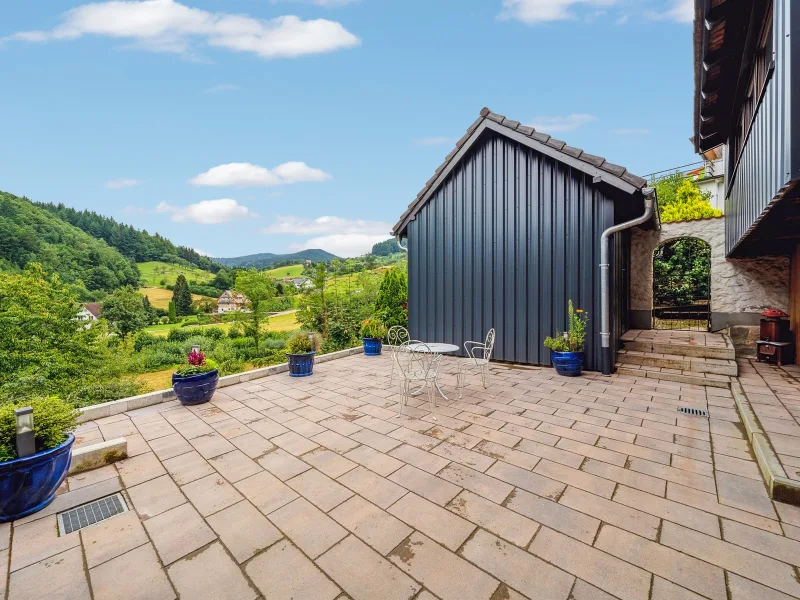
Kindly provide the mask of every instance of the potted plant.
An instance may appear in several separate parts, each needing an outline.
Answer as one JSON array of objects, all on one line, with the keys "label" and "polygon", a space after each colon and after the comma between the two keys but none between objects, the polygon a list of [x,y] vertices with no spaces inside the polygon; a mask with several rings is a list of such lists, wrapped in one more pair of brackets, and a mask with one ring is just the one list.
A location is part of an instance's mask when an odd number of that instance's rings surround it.
[{"label": "potted plant", "polygon": [[382,339],[387,335],[387,329],[383,323],[373,317],[368,319],[363,322],[360,331],[364,349],[365,356],[377,356],[381,354],[382,346]]},{"label": "potted plant", "polygon": [[207,358],[198,348],[194,348],[187,358],[187,364],[176,371],[172,376],[172,382],[174,391],[181,404],[187,406],[201,404],[209,401],[216,390],[219,378],[218,365],[212,360]]},{"label": "potted plant", "polygon": [[313,371],[314,361],[314,357],[321,347],[321,340],[318,334],[302,332],[297,332],[287,341],[285,350],[288,360],[290,377],[302,377],[311,375]]},{"label": "potted plant", "polygon": [[78,412],[71,404],[55,397],[28,400],[22,403],[8,403],[0,405],[0,523],[19,519],[43,509],[54,500],[56,492],[66,477],[71,463],[71,449],[75,438],[72,432],[77,424]]},{"label": "potted plant", "polygon": [[567,331],[557,333],[555,337],[547,337],[543,345],[551,351],[551,361],[559,375],[573,377],[581,374],[584,362],[584,344],[586,333],[586,326],[588,322],[588,316],[582,309],[574,309],[571,299],[568,305],[568,327]]}]

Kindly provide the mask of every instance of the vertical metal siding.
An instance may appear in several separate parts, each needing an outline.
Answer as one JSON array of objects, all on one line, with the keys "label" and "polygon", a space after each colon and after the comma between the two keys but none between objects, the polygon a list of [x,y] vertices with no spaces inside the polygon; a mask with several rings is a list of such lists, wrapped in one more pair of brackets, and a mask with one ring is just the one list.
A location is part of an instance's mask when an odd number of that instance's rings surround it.
[{"label": "vertical metal siding", "polygon": [[[742,151],[737,170],[729,168],[725,178],[734,180],[729,188],[725,203],[726,235],[726,252],[731,253],[747,234],[749,229],[779,193],[796,175],[792,175],[792,118],[800,118],[791,111],[791,38],[788,34],[789,1],[775,0],[773,15],[773,47],[775,51],[775,68],[755,117],[749,136]],[[800,157],[795,149],[795,161]],[[800,99],[795,99],[795,103],[800,104]],[[799,20],[798,14],[793,17]]]},{"label": "vertical metal siding", "polygon": [[490,133],[463,158],[408,227],[409,249],[410,327],[412,338],[462,345],[465,340],[481,340],[491,326],[497,330],[496,359],[531,364],[550,364],[549,353],[542,345],[545,337],[566,326],[566,307],[568,299],[587,311],[591,318],[586,348],[586,368],[599,370],[599,238],[603,230],[614,223],[614,202],[593,185],[591,177],[505,138]]}]

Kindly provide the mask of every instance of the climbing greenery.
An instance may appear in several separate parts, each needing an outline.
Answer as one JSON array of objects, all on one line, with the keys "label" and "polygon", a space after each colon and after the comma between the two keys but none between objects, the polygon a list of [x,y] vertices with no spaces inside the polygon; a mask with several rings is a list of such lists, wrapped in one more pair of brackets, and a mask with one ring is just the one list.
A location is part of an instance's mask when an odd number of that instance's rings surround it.
[{"label": "climbing greenery", "polygon": [[679,172],[671,175],[655,181],[652,184],[657,191],[660,219],[665,223],[701,219],[721,216],[723,212],[710,206],[710,193],[701,191],[695,182]]}]

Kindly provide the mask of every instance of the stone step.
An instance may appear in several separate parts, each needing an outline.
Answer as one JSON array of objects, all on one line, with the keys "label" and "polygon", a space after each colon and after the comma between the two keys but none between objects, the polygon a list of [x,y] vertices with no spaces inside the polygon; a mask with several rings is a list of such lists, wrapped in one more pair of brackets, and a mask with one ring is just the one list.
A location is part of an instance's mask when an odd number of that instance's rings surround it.
[{"label": "stone step", "polygon": [[625,349],[621,349],[617,355],[617,361],[621,363],[634,364],[655,367],[663,367],[676,370],[734,376],[738,376],[738,367],[734,360],[714,358],[696,357],[674,354],[647,352]]},{"label": "stone step", "polygon": [[627,340],[623,337],[622,342],[626,350],[634,350],[638,352],[654,352],[658,354],[676,354],[680,356],[689,356],[697,358],[720,358],[724,360],[736,360],[736,352],[728,339],[727,341],[729,345],[723,346],[702,346],[691,344],[684,344],[673,342],[658,342],[647,340],[638,339],[634,340]]},{"label": "stone step", "polygon": [[668,368],[617,362],[616,365],[616,371],[618,374],[651,379],[658,379],[662,380],[701,386],[722,388],[729,389],[733,379],[727,375],[721,375],[691,371],[672,369]]}]

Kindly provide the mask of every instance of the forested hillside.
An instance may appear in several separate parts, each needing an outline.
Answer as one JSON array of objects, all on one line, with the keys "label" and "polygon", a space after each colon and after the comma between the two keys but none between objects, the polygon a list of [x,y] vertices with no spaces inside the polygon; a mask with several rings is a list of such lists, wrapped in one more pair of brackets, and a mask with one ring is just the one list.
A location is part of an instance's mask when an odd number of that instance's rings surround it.
[{"label": "forested hillside", "polygon": [[131,226],[120,223],[114,219],[86,210],[79,211],[63,204],[35,203],[35,205],[52,213],[62,220],[78,228],[92,236],[103,240],[110,246],[116,249],[124,256],[137,262],[160,261],[176,264],[182,260],[213,273],[219,271],[219,265],[189,247],[177,246],[157,233],[151,234],[144,230],[138,230]]},{"label": "forested hillside", "polygon": [[138,286],[139,276],[137,267],[119,252],[102,241],[61,220],[57,216],[24,198],[20,198],[8,193],[0,192],[0,270],[18,272],[31,262],[41,263],[46,272],[58,274],[62,281],[71,285],[81,300],[93,299],[100,292],[107,292],[124,285]]}]

